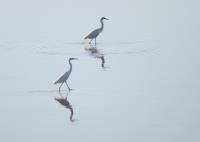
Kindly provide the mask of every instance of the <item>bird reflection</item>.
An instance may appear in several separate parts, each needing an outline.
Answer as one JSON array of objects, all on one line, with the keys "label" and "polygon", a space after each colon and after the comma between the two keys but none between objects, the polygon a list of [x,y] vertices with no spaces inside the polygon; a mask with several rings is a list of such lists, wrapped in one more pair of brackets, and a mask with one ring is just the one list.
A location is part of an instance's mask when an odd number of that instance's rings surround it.
[{"label": "bird reflection", "polygon": [[85,49],[89,54],[89,55],[93,57],[101,60],[101,65],[102,69],[106,69],[105,65],[105,61],[104,54],[97,49],[97,48],[92,46],[91,44],[89,48],[85,48]]},{"label": "bird reflection", "polygon": [[105,68],[104,63],[105,65],[105,61],[104,56],[101,56],[100,58],[102,61],[101,67],[104,68]]},{"label": "bird reflection", "polygon": [[69,95],[69,91],[68,90],[66,97],[62,97],[64,96],[60,93],[62,92],[59,92],[60,96],[60,97],[53,98],[55,99],[55,100],[61,104],[61,105],[70,110],[70,117],[69,118],[72,123],[73,121],[74,123],[75,119],[73,119],[74,112],[73,111],[72,105],[70,103],[67,99],[68,95]]}]

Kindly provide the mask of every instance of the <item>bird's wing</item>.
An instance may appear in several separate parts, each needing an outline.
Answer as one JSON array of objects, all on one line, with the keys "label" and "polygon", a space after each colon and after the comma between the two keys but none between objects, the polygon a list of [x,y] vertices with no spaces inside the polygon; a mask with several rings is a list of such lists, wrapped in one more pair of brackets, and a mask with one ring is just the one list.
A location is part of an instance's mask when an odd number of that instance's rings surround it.
[{"label": "bird's wing", "polygon": [[69,76],[69,73],[67,72],[64,74],[60,77],[59,76],[59,80],[58,78],[54,83],[55,84],[60,83],[64,83],[62,82],[66,81]]},{"label": "bird's wing", "polygon": [[88,39],[96,38],[100,32],[100,29],[97,29],[93,31],[83,39],[87,39],[90,38]]}]

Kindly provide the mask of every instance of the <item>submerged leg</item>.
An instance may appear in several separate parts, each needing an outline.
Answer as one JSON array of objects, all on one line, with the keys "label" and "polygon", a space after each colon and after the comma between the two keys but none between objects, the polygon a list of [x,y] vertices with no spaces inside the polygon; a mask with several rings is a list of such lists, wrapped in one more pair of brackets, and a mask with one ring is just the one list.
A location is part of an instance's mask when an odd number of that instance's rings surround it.
[{"label": "submerged leg", "polygon": [[63,83],[62,83],[59,88],[59,93],[61,88],[63,84]]},{"label": "submerged leg", "polygon": [[95,49],[96,47],[96,37],[95,39]]},{"label": "submerged leg", "polygon": [[65,98],[67,101],[68,94],[69,96],[70,91],[68,91]]},{"label": "submerged leg", "polygon": [[93,39],[91,39],[89,43],[90,45]]},{"label": "submerged leg", "polygon": [[71,91],[71,89],[68,85],[66,81],[65,80],[65,84],[67,85],[69,91]]},{"label": "submerged leg", "polygon": [[60,97],[64,99],[64,98],[60,91],[59,92]]}]

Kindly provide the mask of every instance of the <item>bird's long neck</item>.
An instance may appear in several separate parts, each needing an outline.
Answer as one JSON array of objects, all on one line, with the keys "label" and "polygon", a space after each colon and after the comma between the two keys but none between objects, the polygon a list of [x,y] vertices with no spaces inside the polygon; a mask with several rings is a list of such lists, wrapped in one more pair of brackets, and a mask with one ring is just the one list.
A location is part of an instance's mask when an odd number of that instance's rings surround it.
[{"label": "bird's long neck", "polygon": [[100,20],[101,24],[101,28],[100,28],[102,32],[104,27],[103,19]]},{"label": "bird's long neck", "polygon": [[71,72],[72,71],[72,67],[71,60],[69,60],[70,67],[69,72]]}]

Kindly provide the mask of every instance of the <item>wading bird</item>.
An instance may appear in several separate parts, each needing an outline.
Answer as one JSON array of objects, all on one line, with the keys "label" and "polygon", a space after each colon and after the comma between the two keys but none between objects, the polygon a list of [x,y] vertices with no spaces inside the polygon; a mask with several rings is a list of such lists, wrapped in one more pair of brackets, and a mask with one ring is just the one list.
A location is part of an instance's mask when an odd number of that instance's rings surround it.
[{"label": "wading bird", "polygon": [[95,39],[95,46],[96,44],[96,39],[99,34],[103,31],[104,25],[103,20],[110,20],[104,17],[103,16],[100,20],[101,24],[101,27],[93,31],[83,39],[91,39],[91,41],[89,43],[90,45],[93,39]]},{"label": "wading bird", "polygon": [[67,79],[68,79],[71,73],[72,69],[71,59],[72,60],[77,60],[77,58],[69,58],[68,63],[69,61],[70,69],[66,72],[65,72],[59,79],[54,82],[54,84],[61,84],[59,88],[59,93],[60,91],[60,90],[64,82],[67,86],[69,91],[71,90],[67,83]]}]

